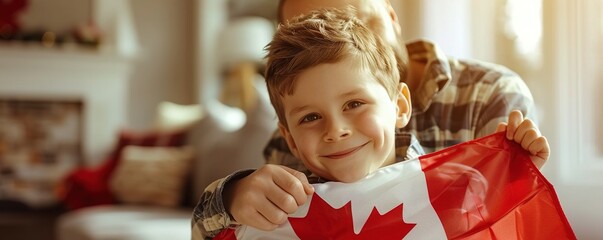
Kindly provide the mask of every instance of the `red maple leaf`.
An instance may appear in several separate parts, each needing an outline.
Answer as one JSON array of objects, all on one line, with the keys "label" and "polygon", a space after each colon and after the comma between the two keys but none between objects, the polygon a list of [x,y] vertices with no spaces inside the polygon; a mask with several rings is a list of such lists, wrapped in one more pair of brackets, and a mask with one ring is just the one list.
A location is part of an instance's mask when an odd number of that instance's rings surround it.
[{"label": "red maple leaf", "polygon": [[351,201],[347,203],[342,207],[336,210],[332,207],[318,195],[314,193],[308,213],[305,217],[299,218],[289,217],[289,221],[297,236],[301,239],[394,239],[399,240],[406,236],[417,224],[408,224],[403,221],[402,216],[403,204],[398,205],[397,207],[382,215],[374,207],[359,234],[354,233],[351,205]]}]

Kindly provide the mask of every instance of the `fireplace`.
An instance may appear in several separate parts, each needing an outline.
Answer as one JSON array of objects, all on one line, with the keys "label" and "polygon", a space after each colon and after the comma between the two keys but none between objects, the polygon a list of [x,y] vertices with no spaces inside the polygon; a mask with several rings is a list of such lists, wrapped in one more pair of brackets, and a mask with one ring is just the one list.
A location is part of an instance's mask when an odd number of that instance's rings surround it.
[{"label": "fireplace", "polygon": [[74,168],[82,164],[82,139],[83,133],[81,125],[83,108],[83,102],[79,99],[69,100],[39,99],[35,100],[29,99],[0,98],[0,200],[9,200],[23,202],[31,206],[35,206],[51,204],[56,202],[55,190],[63,177]]},{"label": "fireplace", "polygon": [[[114,55],[106,54],[101,51],[91,51],[72,49],[49,49],[27,46],[8,46],[0,44],[0,103],[0,122],[4,121],[0,134],[0,157],[0,182],[5,183],[0,186],[0,199],[14,197],[24,199],[25,203],[33,207],[41,207],[56,203],[51,192],[54,181],[68,169],[78,166],[93,166],[100,163],[114,144],[119,131],[126,124],[127,90],[129,74],[129,61]],[[12,149],[5,156],[6,149]],[[25,136],[26,141],[18,138]],[[37,187],[38,191],[29,191]]]}]

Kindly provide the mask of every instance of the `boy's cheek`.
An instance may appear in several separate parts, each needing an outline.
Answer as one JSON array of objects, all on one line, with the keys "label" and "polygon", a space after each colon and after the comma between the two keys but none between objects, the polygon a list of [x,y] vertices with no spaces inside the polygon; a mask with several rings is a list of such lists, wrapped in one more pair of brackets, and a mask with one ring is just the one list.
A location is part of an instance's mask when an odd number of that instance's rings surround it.
[{"label": "boy's cheek", "polygon": [[299,151],[298,153],[298,149],[294,148],[293,150],[291,147],[289,147],[292,154],[295,158],[300,159],[301,159],[300,156]]},{"label": "boy's cheek", "polygon": [[281,134],[285,140],[290,151],[297,159],[300,159],[299,148],[298,150],[297,145],[294,138],[290,131],[286,129],[281,125],[279,125],[279,129],[281,132]]}]

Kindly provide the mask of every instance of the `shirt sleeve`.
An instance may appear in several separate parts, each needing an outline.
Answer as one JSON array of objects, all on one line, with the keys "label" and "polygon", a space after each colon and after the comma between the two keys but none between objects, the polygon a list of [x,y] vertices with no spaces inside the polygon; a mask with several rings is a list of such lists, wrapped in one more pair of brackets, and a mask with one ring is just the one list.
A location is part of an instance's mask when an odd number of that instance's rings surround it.
[{"label": "shirt sleeve", "polygon": [[212,238],[223,230],[231,226],[236,224],[227,212],[223,203],[222,195],[224,187],[229,181],[241,178],[250,174],[255,170],[250,169],[238,171],[224,178],[216,180],[206,188],[202,194],[198,203],[193,210],[192,227],[192,239],[196,240]]},{"label": "shirt sleeve", "polygon": [[488,91],[490,95],[484,105],[476,128],[476,138],[482,137],[494,133],[497,127],[500,122],[507,122],[510,112],[514,110],[520,110],[525,117],[534,121],[537,125],[538,121],[534,101],[531,93],[524,81],[516,74],[512,73],[507,73],[502,75],[493,83],[493,87]]}]

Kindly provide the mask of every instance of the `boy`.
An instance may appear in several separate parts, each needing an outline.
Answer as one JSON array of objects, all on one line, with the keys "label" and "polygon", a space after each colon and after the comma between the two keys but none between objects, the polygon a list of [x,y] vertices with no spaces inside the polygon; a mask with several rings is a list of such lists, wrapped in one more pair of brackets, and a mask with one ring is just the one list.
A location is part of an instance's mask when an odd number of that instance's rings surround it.
[{"label": "boy", "polygon": [[[296,211],[313,192],[312,184],[327,181],[356,182],[381,167],[418,156],[423,151],[408,133],[396,133],[396,129],[404,127],[409,121],[411,114],[410,94],[407,86],[399,81],[399,75],[393,50],[359,21],[351,9],[343,10],[319,10],[281,25],[268,48],[266,79],[271,100],[279,120],[279,129],[291,151],[312,173],[308,181],[304,174],[283,166],[268,164],[255,171],[241,171],[215,182],[207,188],[194,212],[192,238],[212,237],[229,226],[239,224],[248,225],[263,230],[272,230],[287,220],[288,214]],[[509,117],[509,123],[499,125],[498,131],[507,131],[508,135],[532,153],[534,162],[540,167],[548,157],[548,144],[530,120],[524,120],[519,112],[513,112]],[[402,149],[400,145],[406,146],[406,151],[396,153],[396,149]]]}]

